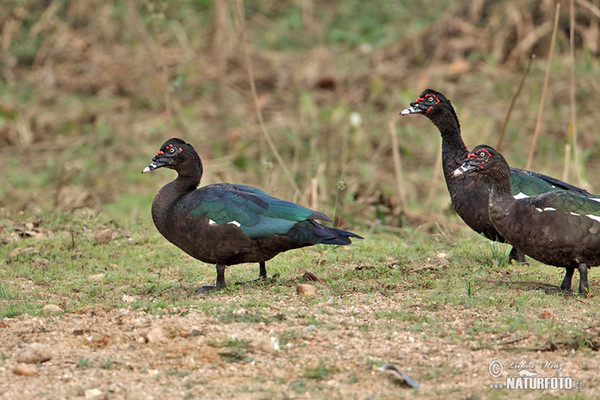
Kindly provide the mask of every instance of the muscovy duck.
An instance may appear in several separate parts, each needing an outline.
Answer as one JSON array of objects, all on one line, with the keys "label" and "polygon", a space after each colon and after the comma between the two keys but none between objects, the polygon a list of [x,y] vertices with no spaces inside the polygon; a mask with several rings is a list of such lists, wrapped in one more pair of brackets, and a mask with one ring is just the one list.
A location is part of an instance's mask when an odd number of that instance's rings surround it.
[{"label": "muscovy duck", "polygon": [[580,294],[586,294],[589,289],[587,274],[588,267],[600,265],[600,197],[569,191],[559,190],[521,199],[514,199],[510,179],[511,171],[503,156],[491,147],[486,145],[479,145],[468,154],[462,165],[453,172],[453,176],[486,176],[493,185],[489,197],[489,214],[491,222],[505,240],[529,256],[543,263],[567,269],[564,278],[560,286],[561,290],[570,290],[574,268],[578,269],[580,275],[579,290]]},{"label": "muscovy duck", "polygon": [[[501,242],[507,242],[490,221],[488,213],[488,200],[491,183],[488,178],[481,174],[461,175],[453,175],[454,170],[459,167],[469,152],[462,139],[459,121],[451,102],[441,93],[431,89],[426,89],[421,94],[409,107],[402,111],[399,115],[422,114],[432,121],[439,131],[442,138],[442,158],[443,170],[452,205],[457,213],[470,228],[491,240]],[[515,198],[523,198],[555,190],[565,190],[589,195],[587,191],[545,175],[523,169],[511,168],[511,191]],[[525,256],[514,245],[509,254],[509,261],[525,262]]]},{"label": "muscovy duck", "polygon": [[[277,199],[258,189],[249,186],[226,183],[213,184],[198,188],[203,172],[201,159],[193,147],[181,139],[173,138],[166,141],[142,173],[164,167],[177,171],[177,178],[162,187],[152,202],[152,218],[157,229],[167,240],[198,260],[216,265],[217,276],[215,288],[220,289],[226,287],[224,273],[226,266],[242,263],[259,262],[259,279],[266,279],[267,275],[265,263],[280,252],[320,243],[336,245],[351,244],[350,237],[363,239],[354,233],[321,225],[316,220],[332,221],[326,216],[293,203]],[[215,287],[206,285],[198,291],[205,291]]]}]

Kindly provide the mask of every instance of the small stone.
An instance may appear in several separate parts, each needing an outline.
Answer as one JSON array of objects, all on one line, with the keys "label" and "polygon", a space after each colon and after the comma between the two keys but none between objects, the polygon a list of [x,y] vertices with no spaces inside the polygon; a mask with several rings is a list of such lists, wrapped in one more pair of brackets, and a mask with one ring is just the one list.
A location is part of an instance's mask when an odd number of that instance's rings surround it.
[{"label": "small stone", "polygon": [[122,297],[122,301],[126,303],[131,303],[137,300],[137,298],[133,296],[130,296],[126,294],[123,294]]},{"label": "small stone", "polygon": [[316,289],[314,286],[306,284],[301,284],[297,285],[296,290],[299,295],[306,296],[312,296],[316,295]]},{"label": "small stone", "polygon": [[164,330],[160,327],[155,327],[150,330],[145,336],[146,342],[149,343],[158,343],[165,342],[168,340]]},{"label": "small stone", "polygon": [[13,368],[13,372],[15,375],[24,376],[31,376],[35,375],[35,371],[27,366],[19,365]]},{"label": "small stone", "polygon": [[95,239],[96,243],[100,244],[104,244],[109,242],[112,238],[113,231],[109,228],[107,228],[95,234]]},{"label": "small stone", "polygon": [[42,312],[46,314],[58,314],[63,312],[63,309],[59,306],[55,304],[47,304],[42,308]]},{"label": "small stone", "polygon": [[32,267],[35,269],[47,269],[49,265],[49,260],[48,260],[44,258],[37,258],[33,260]]},{"label": "small stone", "polygon": [[94,274],[89,276],[89,279],[93,281],[102,281],[105,277],[106,275],[103,273],[97,273],[99,274]]},{"label": "small stone", "polygon": [[97,388],[91,388],[93,389],[89,389],[85,390],[84,394],[86,399],[96,399],[103,395],[103,391]]},{"label": "small stone", "polygon": [[25,347],[25,349],[21,352],[17,358],[17,362],[29,364],[33,364],[40,363],[50,360],[52,357],[52,352],[49,346],[39,343],[31,343]]},{"label": "small stone", "polygon": [[552,311],[550,310],[542,310],[540,313],[540,318],[545,319],[550,319],[554,317],[554,315]]},{"label": "small stone", "polygon": [[280,347],[278,337],[260,337],[255,339],[253,343],[256,348],[264,352],[270,353],[280,351]]}]

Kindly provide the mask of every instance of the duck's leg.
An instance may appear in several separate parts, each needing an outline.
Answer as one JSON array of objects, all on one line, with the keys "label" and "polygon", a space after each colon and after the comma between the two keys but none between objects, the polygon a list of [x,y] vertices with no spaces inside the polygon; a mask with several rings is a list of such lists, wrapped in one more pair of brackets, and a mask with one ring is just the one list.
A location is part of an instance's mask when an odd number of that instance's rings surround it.
[{"label": "duck's leg", "polygon": [[263,260],[263,262],[259,262],[259,275],[258,280],[266,280],[267,278],[266,264]]},{"label": "duck's leg", "polygon": [[572,279],[574,271],[574,267],[567,267],[566,270],[563,280],[560,286],[561,291],[562,290],[570,290],[571,288]]},{"label": "duck's leg", "polygon": [[578,269],[580,277],[579,286],[579,293],[583,295],[587,294],[589,292],[588,275],[588,268],[586,264],[582,263],[578,265]]},{"label": "duck's leg", "polygon": [[513,246],[509,254],[509,261],[508,259],[509,265],[513,261],[520,264],[527,264],[527,261],[524,253],[523,253]]},{"label": "duck's leg", "polygon": [[266,262],[262,261],[263,262],[259,262],[259,275],[257,279],[248,281],[241,282],[237,282],[235,283],[239,285],[249,283],[260,281],[263,281],[267,279]]},{"label": "duck's leg", "polygon": [[225,283],[225,279],[224,274],[226,266],[225,265],[217,264],[216,267],[217,274],[216,283],[216,289],[220,290],[221,289],[225,288],[226,284]]},{"label": "duck's leg", "polygon": [[219,290],[224,288],[226,287],[224,274],[226,266],[224,265],[217,264],[216,267],[217,276],[216,281],[216,286],[203,286],[196,290],[196,293],[204,293],[215,289]]}]

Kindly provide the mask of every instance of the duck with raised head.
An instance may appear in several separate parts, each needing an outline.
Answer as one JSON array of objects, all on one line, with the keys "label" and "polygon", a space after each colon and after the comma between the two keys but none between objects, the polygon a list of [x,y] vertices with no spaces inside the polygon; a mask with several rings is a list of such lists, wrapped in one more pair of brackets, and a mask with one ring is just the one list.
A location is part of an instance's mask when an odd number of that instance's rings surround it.
[{"label": "duck with raised head", "polygon": [[[442,138],[442,163],[445,180],[451,198],[451,202],[456,212],[471,229],[494,241],[506,242],[505,238],[497,230],[490,221],[488,210],[488,200],[491,183],[485,176],[479,174],[463,175],[452,174],[462,163],[469,152],[462,139],[460,124],[454,108],[449,100],[441,93],[431,89],[425,89],[415,101],[410,103],[410,107],[403,110],[400,114],[404,115],[421,114],[428,118],[438,129]],[[524,198],[555,190],[564,190],[579,193],[590,194],[584,190],[546,175],[518,168],[510,168],[511,192],[515,198]],[[526,262],[524,254],[513,245],[509,255],[509,261]]]},{"label": "duck with raised head", "polygon": [[543,263],[567,269],[564,278],[560,286],[561,290],[570,290],[574,270],[578,269],[580,277],[579,291],[582,295],[589,291],[588,276],[588,267],[600,265],[600,197],[569,191],[559,190],[515,200],[511,186],[511,171],[504,157],[492,147],[480,144],[465,157],[464,163],[453,172],[453,176],[482,176],[487,178],[491,184],[491,190],[488,197],[490,221],[505,240],[529,256]]},{"label": "duck with raised head", "polygon": [[[173,138],[166,141],[142,173],[146,173],[162,167],[176,170],[177,178],[163,186],[154,198],[152,205],[152,218],[159,232],[169,241],[191,256],[206,263],[215,264],[217,273],[216,288],[221,289],[226,286],[224,274],[227,266],[243,263],[259,262],[259,279],[266,279],[267,275],[265,263],[279,253],[289,250],[321,243],[335,245],[351,244],[351,238],[363,239],[354,233],[319,224],[316,220],[331,221],[327,216],[296,204],[275,198],[260,190],[249,186],[226,183],[213,184],[198,188],[203,172],[203,167],[200,157],[191,145],[178,138]],[[216,286],[203,286],[199,291],[212,290]]]}]

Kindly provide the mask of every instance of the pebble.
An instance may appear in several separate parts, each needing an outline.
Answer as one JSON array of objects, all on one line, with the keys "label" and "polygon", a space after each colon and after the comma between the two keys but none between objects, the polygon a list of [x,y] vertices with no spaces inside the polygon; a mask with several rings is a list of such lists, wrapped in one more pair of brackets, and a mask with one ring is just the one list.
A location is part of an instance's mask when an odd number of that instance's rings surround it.
[{"label": "pebble", "polygon": [[316,295],[316,289],[314,286],[306,284],[301,284],[297,285],[296,290],[299,295],[306,296],[312,296]]},{"label": "pebble", "polygon": [[50,360],[52,357],[52,352],[50,347],[46,345],[39,343],[31,343],[25,347],[25,349],[21,352],[17,358],[17,362],[29,364],[34,364],[44,362]]},{"label": "pebble", "polygon": [[47,304],[42,308],[42,312],[46,314],[58,314],[63,312],[63,309],[59,306],[55,304]]},{"label": "pebble", "polygon": [[95,239],[96,243],[100,244],[104,244],[109,242],[112,238],[112,229],[108,228],[105,229],[95,234]]},{"label": "pebble", "polygon": [[153,327],[145,336],[146,342],[151,343],[158,343],[165,342],[168,340],[164,330],[160,327]]},{"label": "pebble", "polygon": [[86,399],[94,399],[99,397],[103,395],[103,391],[97,388],[91,388],[93,389],[89,389],[85,390],[84,394]]},{"label": "pebble", "polygon": [[137,298],[136,297],[127,295],[128,294],[123,294],[121,300],[126,303],[131,303],[137,300]]},{"label": "pebble", "polygon": [[274,352],[280,351],[279,341],[277,337],[259,337],[253,341],[254,346],[261,351],[269,353]]},{"label": "pebble", "polygon": [[93,281],[100,281],[104,279],[105,278],[105,274],[103,273],[97,273],[99,274],[94,274],[89,276],[89,279]]},{"label": "pebble", "polygon": [[31,376],[35,375],[35,371],[27,366],[19,365],[13,368],[13,372],[15,375],[24,376]]}]

